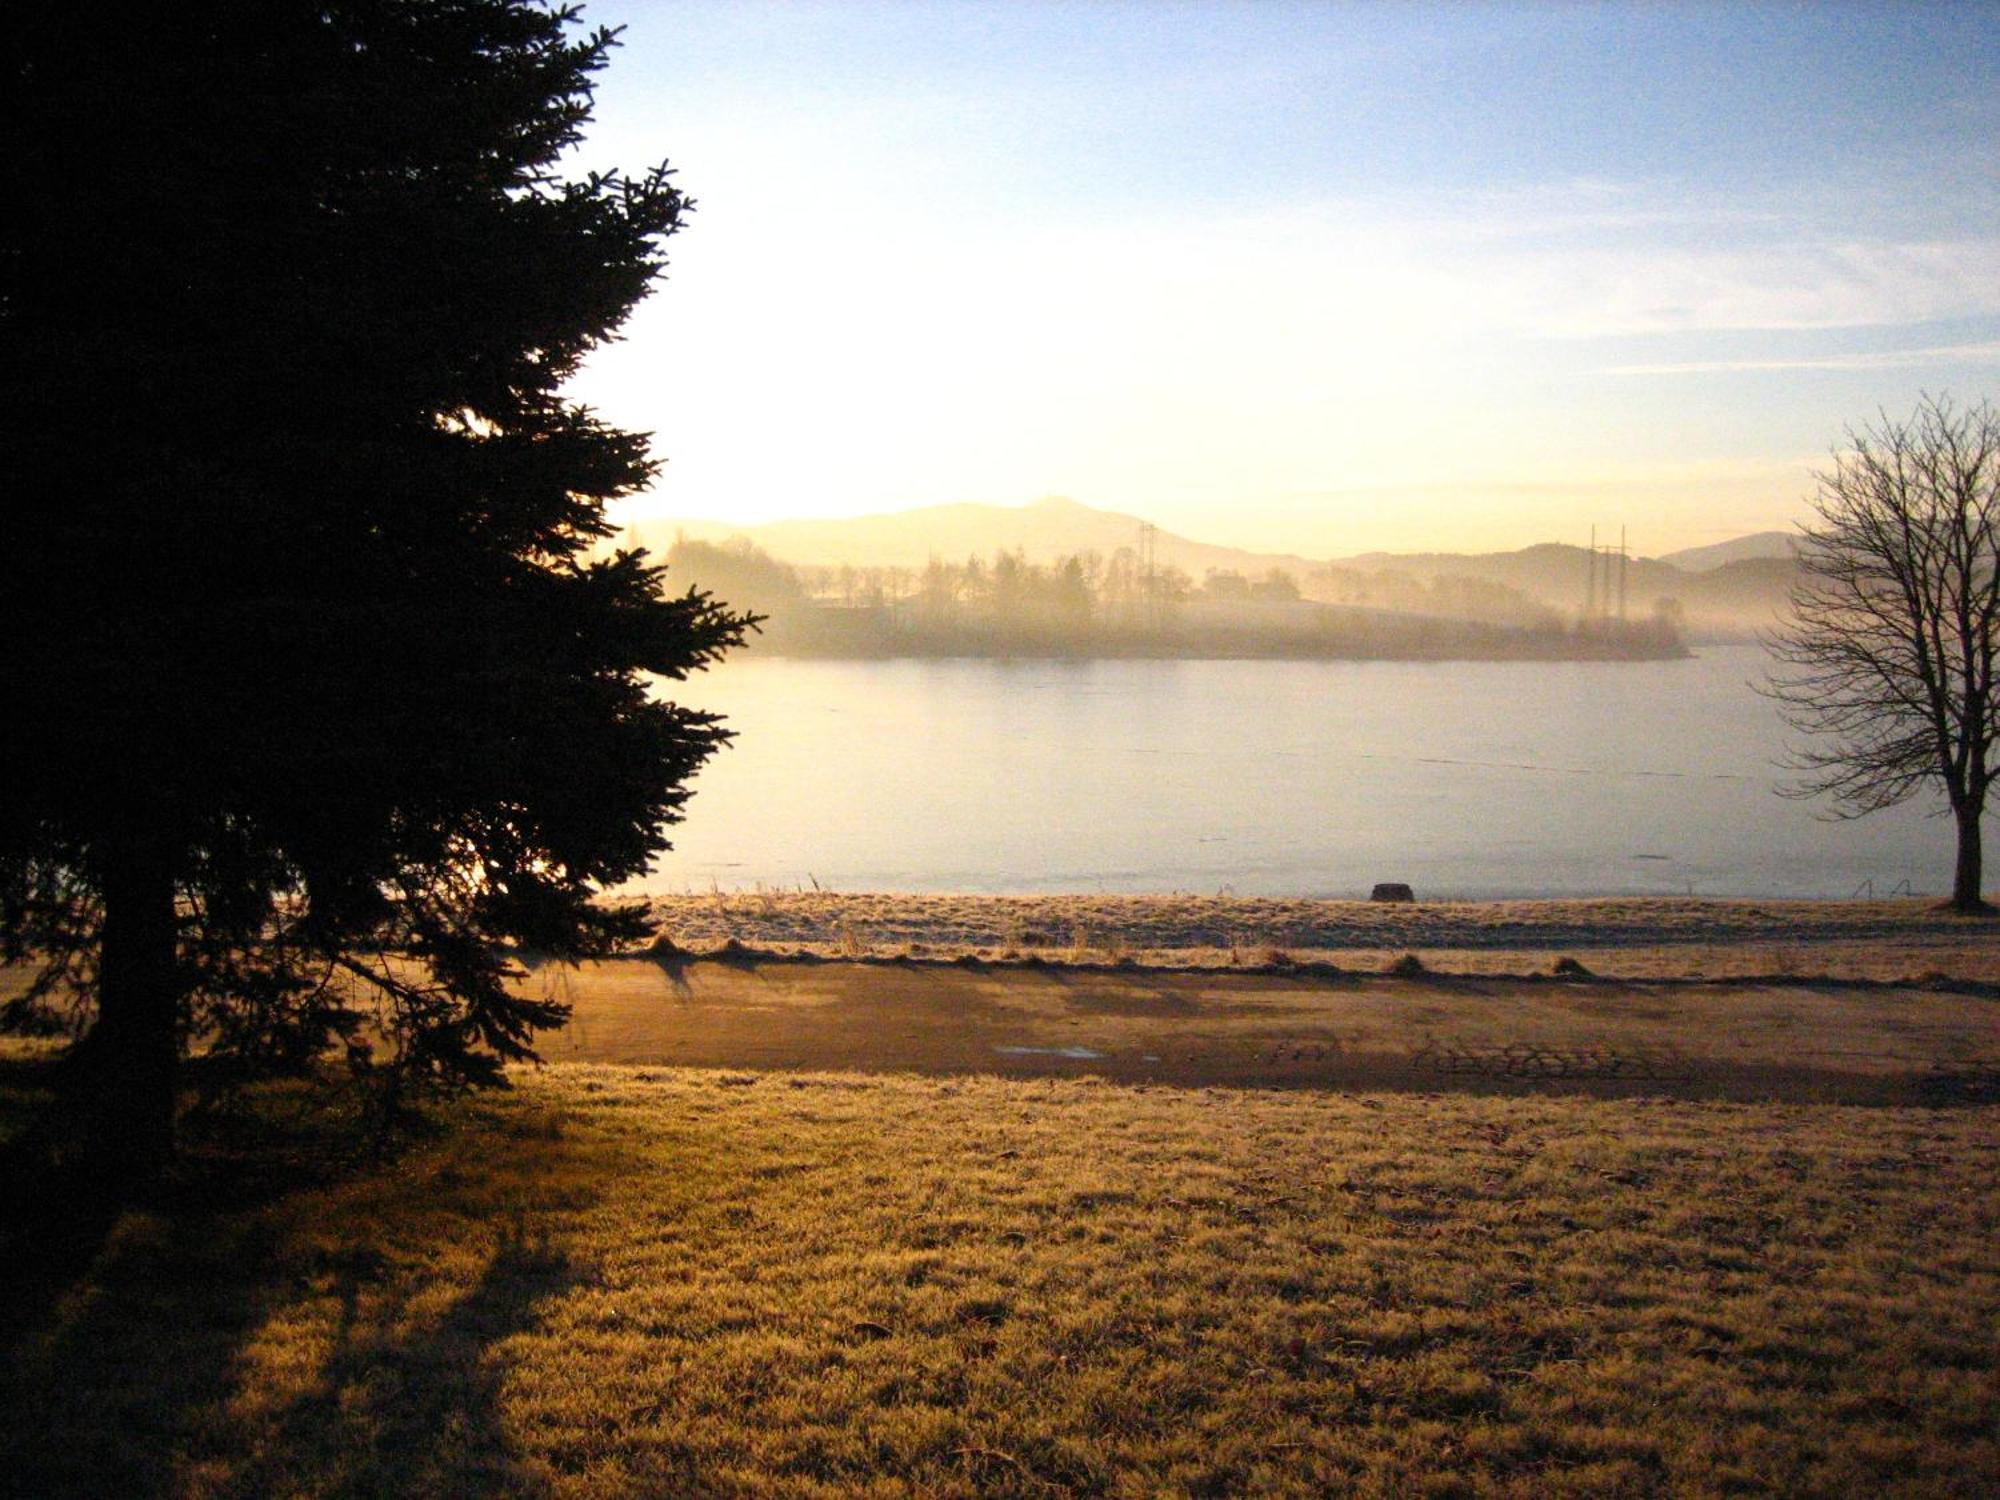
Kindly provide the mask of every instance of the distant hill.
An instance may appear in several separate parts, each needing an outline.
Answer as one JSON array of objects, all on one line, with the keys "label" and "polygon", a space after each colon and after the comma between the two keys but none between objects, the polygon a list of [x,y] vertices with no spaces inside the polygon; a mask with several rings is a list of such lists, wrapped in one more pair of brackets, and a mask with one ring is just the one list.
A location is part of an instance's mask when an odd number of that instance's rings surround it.
[{"label": "distant hill", "polygon": [[[922,567],[933,557],[952,562],[1017,549],[1031,562],[1047,563],[1068,555],[1092,552],[1108,557],[1121,548],[1138,548],[1145,522],[1138,516],[1096,509],[1065,498],[1048,498],[1023,507],[962,503],[836,519],[797,519],[747,526],[697,520],[657,523],[636,528],[644,545],[663,552],[678,531],[693,540],[724,541],[738,536],[794,566]],[[1258,574],[1276,566],[1302,576],[1322,563],[1296,554],[1265,553],[1205,543],[1157,529],[1152,537],[1157,563],[1184,569],[1198,582],[1210,568]]]},{"label": "distant hill", "polygon": [[[1389,571],[1424,576],[1474,577],[1512,587],[1563,610],[1574,611],[1584,606],[1589,590],[1588,549],[1565,544],[1543,543],[1514,551],[1476,554],[1444,553],[1367,553],[1334,560],[1334,565],[1366,572]],[[1679,597],[1689,575],[1655,559],[1631,558],[1627,562],[1625,584],[1629,607],[1646,611],[1657,596]]]},{"label": "distant hill", "polygon": [[[1753,555],[1692,571],[1665,559],[1629,558],[1625,566],[1624,589],[1628,612],[1636,617],[1651,613],[1659,600],[1676,600],[1696,638],[1744,638],[1769,625],[1785,604],[1797,567],[1789,552],[1781,556]],[[1358,570],[1403,572],[1418,577],[1464,577],[1503,584],[1566,612],[1581,611],[1588,597],[1590,572],[1588,549],[1563,544],[1545,543],[1510,552],[1475,554],[1406,554],[1372,553],[1336,560],[1334,565]],[[1617,586],[1617,566],[1614,560],[1610,577],[1614,600]]]},{"label": "distant hill", "polygon": [[1682,550],[1663,555],[1659,560],[1688,572],[1701,573],[1729,564],[1751,560],[1789,560],[1796,555],[1796,533],[1784,531],[1766,531],[1751,534],[1724,542]]},{"label": "distant hill", "polygon": [[1702,622],[1711,633],[1720,628],[1742,633],[1767,627],[1787,604],[1791,587],[1800,577],[1794,558],[1746,557],[1690,576],[1679,597],[1690,619]]},{"label": "distant hill", "polygon": [[[837,519],[797,519],[747,526],[700,520],[658,522],[635,528],[633,539],[663,554],[678,533],[692,540],[718,542],[740,537],[793,566],[922,568],[932,557],[950,561],[1014,550],[1037,564],[1091,551],[1108,558],[1122,548],[1137,549],[1145,522],[1139,516],[1101,510],[1068,499],[1050,498],[1022,507],[962,503]],[[1339,590],[1315,589],[1313,575],[1332,568],[1354,574],[1399,574],[1425,582],[1438,577],[1478,580],[1503,586],[1568,614],[1579,612],[1587,600],[1589,570],[1587,549],[1553,542],[1497,553],[1367,553],[1325,560],[1209,544],[1156,528],[1151,537],[1158,564],[1182,568],[1198,583],[1211,568],[1258,576],[1274,568],[1292,573],[1310,596],[1335,597]],[[1663,598],[1680,602],[1696,635],[1744,635],[1768,623],[1782,605],[1794,571],[1789,533],[1766,532],[1661,557],[1627,559],[1624,582],[1628,613],[1642,618]]]}]

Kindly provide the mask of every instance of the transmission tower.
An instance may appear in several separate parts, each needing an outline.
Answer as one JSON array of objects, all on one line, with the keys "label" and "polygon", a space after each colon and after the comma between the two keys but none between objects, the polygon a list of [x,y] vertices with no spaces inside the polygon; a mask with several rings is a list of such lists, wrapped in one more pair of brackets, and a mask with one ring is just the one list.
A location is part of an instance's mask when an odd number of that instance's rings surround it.
[{"label": "transmission tower", "polygon": [[1139,558],[1141,571],[1143,607],[1148,626],[1157,625],[1159,613],[1158,582],[1156,571],[1157,529],[1152,523],[1142,522],[1139,529]]},{"label": "transmission tower", "polygon": [[1598,550],[1595,525],[1591,529],[1586,571],[1586,595],[1583,613],[1584,622],[1592,621],[1597,613],[1597,594]]},{"label": "transmission tower", "polygon": [[1621,523],[1618,562],[1617,591],[1617,614],[1621,625],[1625,622],[1627,615],[1627,561],[1626,528]]}]

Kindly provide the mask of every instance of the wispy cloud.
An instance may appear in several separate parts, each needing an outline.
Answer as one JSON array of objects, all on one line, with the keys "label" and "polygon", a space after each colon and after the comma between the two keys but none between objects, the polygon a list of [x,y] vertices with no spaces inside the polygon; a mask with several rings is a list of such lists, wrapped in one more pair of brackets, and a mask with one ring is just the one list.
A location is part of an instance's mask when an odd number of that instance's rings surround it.
[{"label": "wispy cloud", "polygon": [[1859,371],[1911,368],[1934,365],[1986,364],[2000,362],[2000,340],[1899,350],[1825,355],[1628,364],[1605,367],[1593,373],[1624,376],[1663,376],[1812,370]]},{"label": "wispy cloud", "polygon": [[1494,317],[1532,335],[1581,338],[1698,331],[1803,330],[1906,324],[2000,313],[2000,290],[1992,271],[2000,261],[2000,244],[1985,239],[1950,242],[1840,241],[1803,237],[1788,241],[1693,247],[1643,243],[1569,245],[1490,259],[1478,267],[1488,282]]}]

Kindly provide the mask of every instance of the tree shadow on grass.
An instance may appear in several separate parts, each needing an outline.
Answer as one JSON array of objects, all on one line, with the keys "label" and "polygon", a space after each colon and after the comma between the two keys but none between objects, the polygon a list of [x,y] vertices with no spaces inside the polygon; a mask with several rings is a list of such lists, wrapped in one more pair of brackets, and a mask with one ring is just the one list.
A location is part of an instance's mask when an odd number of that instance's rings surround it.
[{"label": "tree shadow on grass", "polygon": [[[67,1295],[86,1284],[108,1261],[119,1226],[135,1218],[181,1225],[261,1209],[287,1196],[337,1181],[383,1159],[351,1120],[333,1120],[324,1112],[308,1127],[269,1111],[191,1112],[181,1125],[184,1150],[166,1172],[137,1179],[96,1170],[74,1150],[78,1121],[61,1096],[62,1056],[0,1057],[0,1252],[0,1352],[11,1351]],[[411,1128],[394,1144],[407,1148],[428,1126],[413,1115]]]},{"label": "tree shadow on grass", "polygon": [[[10,1223],[0,1296],[0,1496],[161,1496],[192,1491],[213,1495],[540,1494],[543,1484],[510,1444],[499,1406],[508,1366],[496,1347],[538,1324],[547,1305],[590,1277],[564,1250],[525,1228],[538,1206],[533,1181],[560,1183],[568,1205],[578,1199],[562,1146],[536,1144],[540,1174],[504,1204],[511,1223],[460,1293],[440,1311],[425,1243],[391,1232],[378,1242],[340,1235],[339,1210],[311,1200],[326,1179],[287,1182],[284,1170],[215,1183],[191,1172],[134,1202],[45,1196],[25,1234]],[[437,1173],[423,1188],[389,1181],[384,1191],[450,1210],[459,1223],[492,1210],[492,1200],[474,1174]],[[289,1230],[302,1219],[316,1230],[295,1244]],[[476,1229],[459,1247],[478,1254]]]},{"label": "tree shadow on grass", "polygon": [[547,1488],[536,1471],[520,1462],[500,1410],[507,1363],[493,1352],[507,1338],[536,1326],[543,1307],[586,1279],[567,1253],[547,1243],[505,1238],[472,1287],[433,1322],[412,1331],[409,1306],[368,1306],[368,1264],[343,1271],[335,1288],[342,1307],[336,1345],[309,1391],[295,1399],[272,1421],[255,1454],[216,1487],[216,1493],[248,1500],[282,1491],[317,1495],[539,1495]]}]

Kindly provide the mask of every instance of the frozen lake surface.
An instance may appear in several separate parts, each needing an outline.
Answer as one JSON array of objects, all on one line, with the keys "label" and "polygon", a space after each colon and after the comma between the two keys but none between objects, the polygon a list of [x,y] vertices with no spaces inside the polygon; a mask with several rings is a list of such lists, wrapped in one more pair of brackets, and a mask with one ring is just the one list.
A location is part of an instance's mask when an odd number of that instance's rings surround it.
[{"label": "frozen lake surface", "polygon": [[741,738],[702,771],[675,846],[641,888],[664,891],[819,885],[836,890],[1166,892],[1359,896],[1378,880],[1408,880],[1421,898],[1639,894],[1848,897],[1860,890],[1939,893],[1950,880],[1950,825],[1916,804],[1848,823],[1822,820],[1823,807],[1779,797],[1785,732],[1771,704],[1750,689],[1765,665],[1757,647],[1705,648],[1694,660],[1651,663],[1446,663],[1246,661],[739,660],[676,688],[689,704],[724,711]]}]

